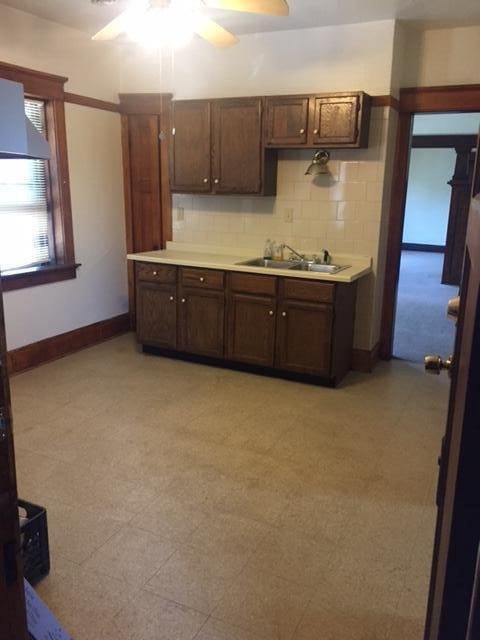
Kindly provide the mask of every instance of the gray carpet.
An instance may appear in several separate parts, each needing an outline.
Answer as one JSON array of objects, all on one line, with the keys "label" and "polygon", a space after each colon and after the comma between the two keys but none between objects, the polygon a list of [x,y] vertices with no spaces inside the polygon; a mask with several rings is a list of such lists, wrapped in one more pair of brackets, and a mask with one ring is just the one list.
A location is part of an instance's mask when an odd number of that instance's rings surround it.
[{"label": "gray carpet", "polygon": [[413,251],[402,251],[394,342],[394,356],[410,361],[421,362],[426,354],[435,354],[445,357],[452,353],[455,334],[455,324],[446,318],[447,301],[458,294],[458,287],[440,284],[444,254]]}]

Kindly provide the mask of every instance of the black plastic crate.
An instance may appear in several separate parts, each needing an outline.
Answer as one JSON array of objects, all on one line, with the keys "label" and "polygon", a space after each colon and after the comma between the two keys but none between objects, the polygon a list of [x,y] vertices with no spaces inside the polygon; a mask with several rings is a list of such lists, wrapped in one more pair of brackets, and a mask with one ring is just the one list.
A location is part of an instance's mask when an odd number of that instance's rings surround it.
[{"label": "black plastic crate", "polygon": [[21,540],[21,553],[24,565],[24,576],[33,586],[50,573],[50,563],[47,520],[46,509],[28,502],[18,499],[18,506],[26,512],[26,521],[22,523],[20,528]]}]

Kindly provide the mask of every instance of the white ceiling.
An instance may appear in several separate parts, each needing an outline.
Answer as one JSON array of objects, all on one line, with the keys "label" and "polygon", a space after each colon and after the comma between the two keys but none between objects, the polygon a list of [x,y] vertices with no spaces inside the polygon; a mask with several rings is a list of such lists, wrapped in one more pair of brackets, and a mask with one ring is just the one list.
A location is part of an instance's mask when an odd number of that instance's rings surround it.
[{"label": "white ceiling", "polygon": [[[289,0],[290,15],[286,17],[269,17],[243,13],[209,10],[205,9],[206,13],[225,27],[239,34],[296,29],[363,22],[397,18],[414,22],[420,27],[437,27],[480,24],[480,0]],[[128,5],[131,0],[117,0],[113,5],[93,5],[90,0],[0,0],[0,3],[92,34],[96,32]]]}]

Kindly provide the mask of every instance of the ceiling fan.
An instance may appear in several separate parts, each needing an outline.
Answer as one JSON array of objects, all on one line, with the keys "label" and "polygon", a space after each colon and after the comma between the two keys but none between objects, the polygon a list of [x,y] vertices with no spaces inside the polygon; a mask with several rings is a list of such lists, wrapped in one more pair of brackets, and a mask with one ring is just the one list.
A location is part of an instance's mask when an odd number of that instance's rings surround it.
[{"label": "ceiling fan", "polygon": [[[132,0],[129,7],[93,36],[92,40],[111,40],[125,33],[135,40],[154,45],[159,43],[166,42],[173,46],[186,43],[194,33],[216,47],[228,47],[237,43],[239,38],[207,16],[202,13],[202,9],[217,9],[275,16],[285,16],[289,14],[288,0]],[[90,0],[95,4],[104,4],[113,0]]]}]

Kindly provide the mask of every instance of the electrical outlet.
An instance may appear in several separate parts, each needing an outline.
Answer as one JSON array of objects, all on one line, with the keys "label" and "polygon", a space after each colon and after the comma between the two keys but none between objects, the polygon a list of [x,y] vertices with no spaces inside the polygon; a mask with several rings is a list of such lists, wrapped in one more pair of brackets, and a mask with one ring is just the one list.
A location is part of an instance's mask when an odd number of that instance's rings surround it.
[{"label": "electrical outlet", "polygon": [[179,207],[181,206],[177,207],[177,221],[184,221],[184,207]]},{"label": "electrical outlet", "polygon": [[289,223],[293,222],[294,214],[294,209],[290,207],[286,207],[284,210],[284,221]]}]

